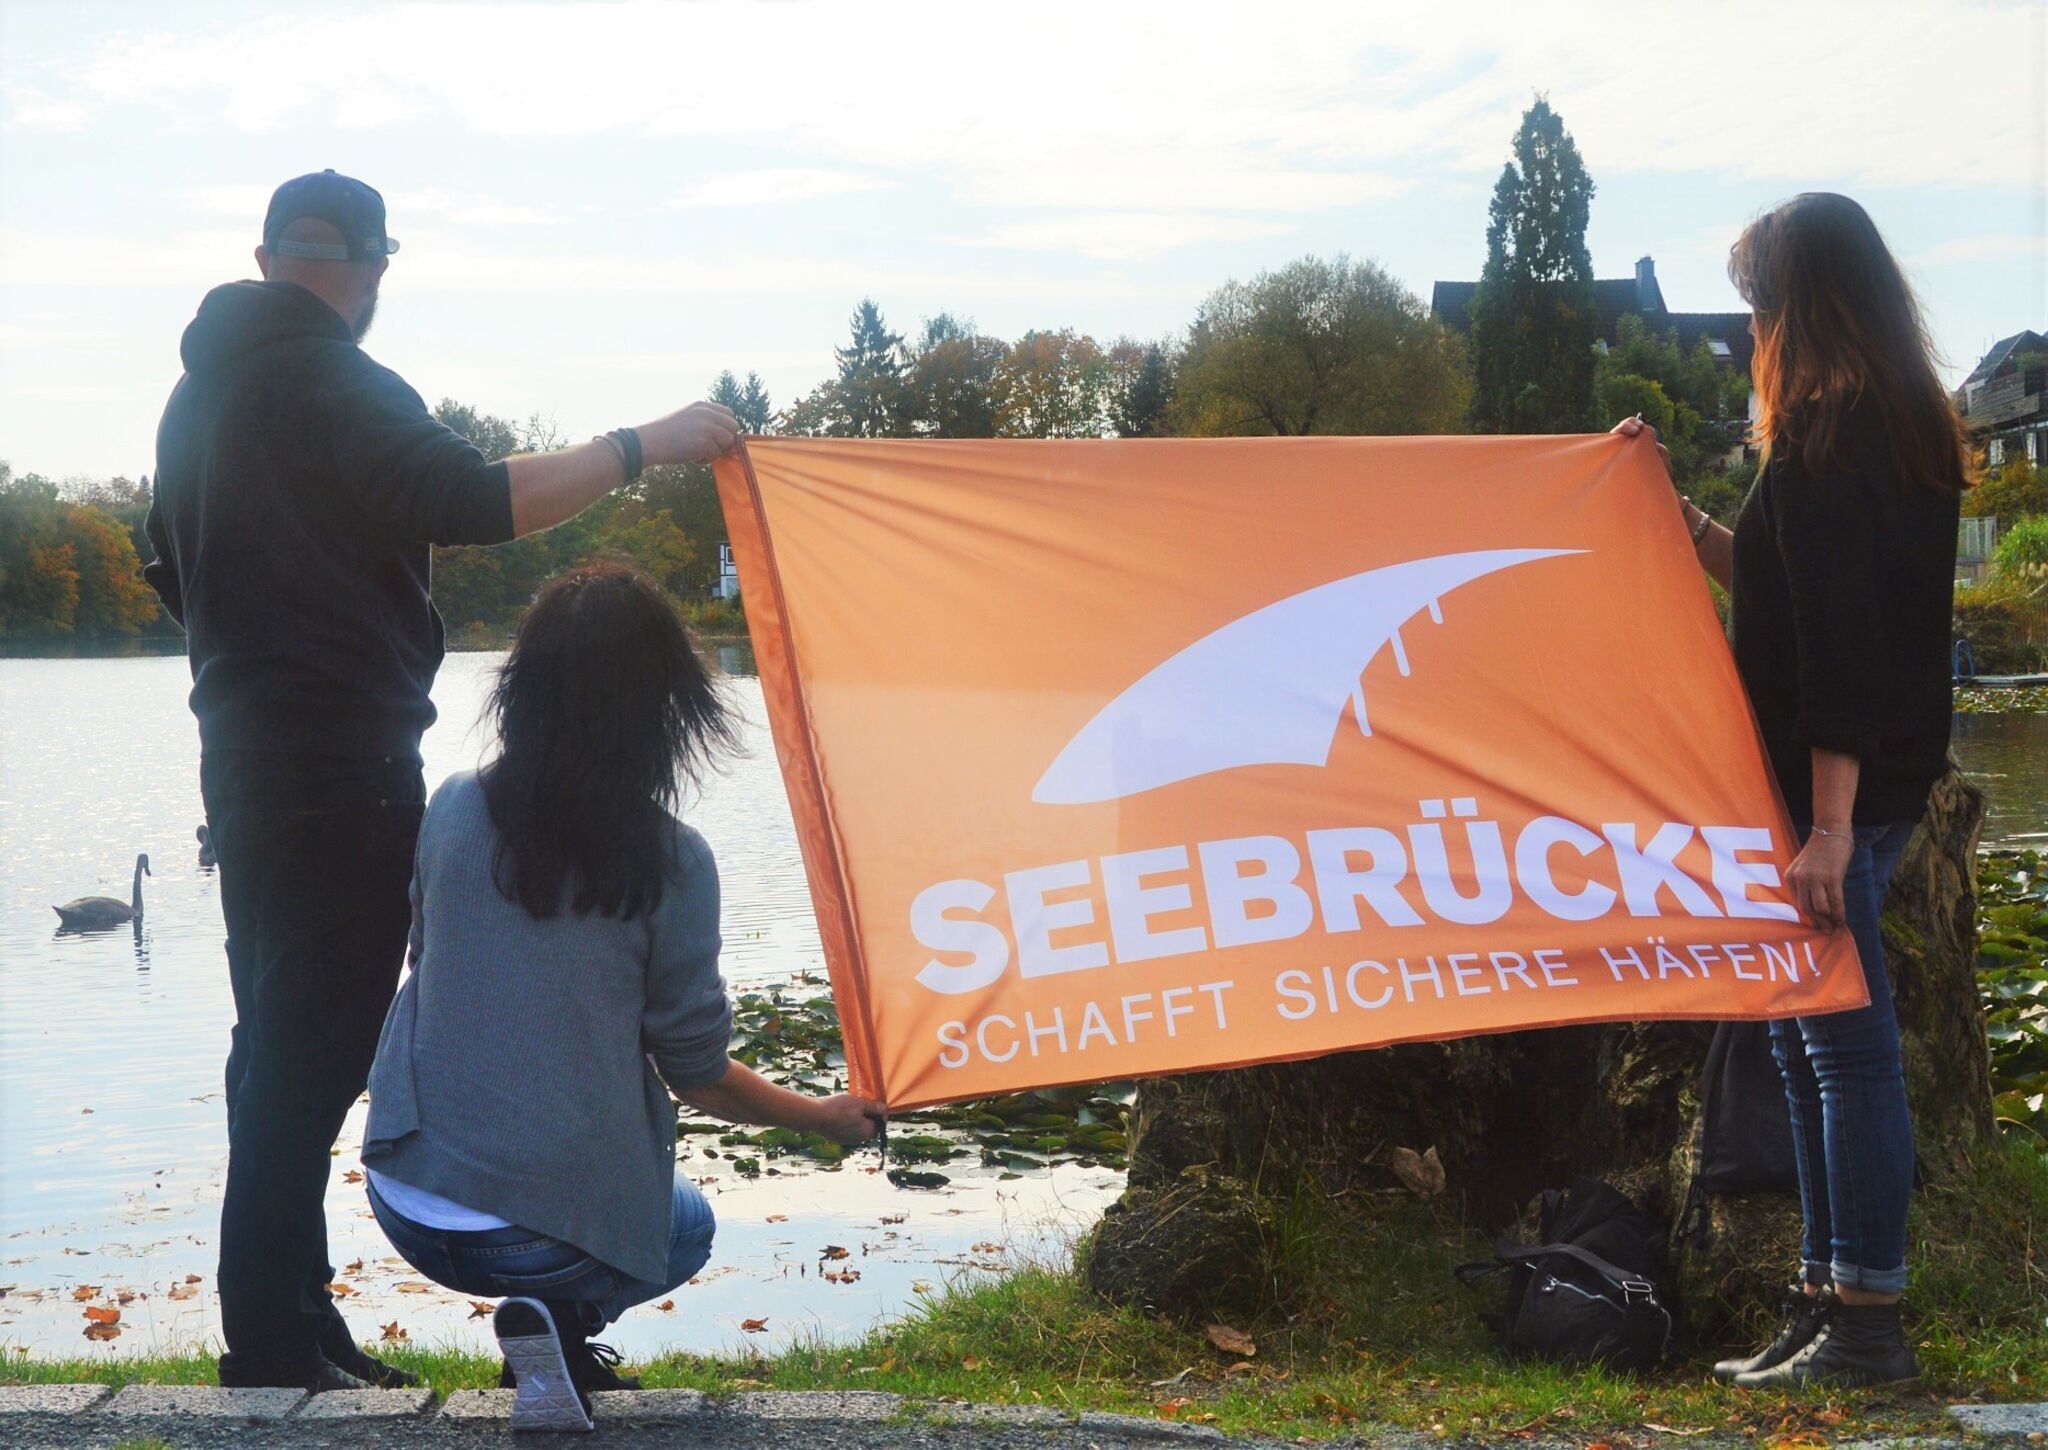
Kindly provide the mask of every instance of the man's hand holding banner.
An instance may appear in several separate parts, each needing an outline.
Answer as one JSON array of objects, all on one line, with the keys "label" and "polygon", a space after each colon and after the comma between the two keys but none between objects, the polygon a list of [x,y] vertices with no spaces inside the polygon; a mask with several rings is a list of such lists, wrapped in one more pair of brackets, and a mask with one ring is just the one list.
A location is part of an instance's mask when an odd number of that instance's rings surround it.
[{"label": "man's hand holding banner", "polygon": [[994,442],[757,439],[716,465],[759,665],[846,1035],[852,1089],[900,1108],[1037,1086],[1304,1057],[1350,1048],[1577,1022],[1647,1018],[1758,1018],[1835,1011],[1867,1000],[1851,938],[1801,924],[1782,881],[1796,845],[1652,442],[1606,437]]}]

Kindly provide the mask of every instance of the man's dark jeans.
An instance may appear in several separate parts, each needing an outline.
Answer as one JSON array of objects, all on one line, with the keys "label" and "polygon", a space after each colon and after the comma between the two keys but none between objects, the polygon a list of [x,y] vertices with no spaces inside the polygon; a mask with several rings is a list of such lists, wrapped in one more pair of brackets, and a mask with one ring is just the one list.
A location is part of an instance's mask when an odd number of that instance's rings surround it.
[{"label": "man's dark jeans", "polygon": [[252,752],[211,752],[202,761],[202,788],[211,840],[217,852],[236,1020],[225,1075],[230,1150],[218,1276],[225,1344],[223,1383],[287,1383],[313,1367],[319,1345],[347,1343],[349,1334],[326,1286],[332,1280],[323,1204],[333,1147],[348,1112],[362,1092],[403,962],[410,925],[409,886],[425,796],[418,762],[399,758],[335,758]]}]

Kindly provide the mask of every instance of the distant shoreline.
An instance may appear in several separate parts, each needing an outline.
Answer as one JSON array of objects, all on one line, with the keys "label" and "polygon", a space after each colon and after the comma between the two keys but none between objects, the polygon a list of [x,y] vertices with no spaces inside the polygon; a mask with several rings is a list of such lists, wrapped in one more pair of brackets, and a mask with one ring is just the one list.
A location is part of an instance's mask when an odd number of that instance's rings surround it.
[{"label": "distant shoreline", "polygon": [[[139,636],[73,640],[41,638],[35,639],[0,639],[0,660],[161,658],[182,656],[187,652],[184,637]],[[494,652],[508,649],[513,641],[510,632],[500,635],[449,636],[446,647],[447,654]],[[751,643],[746,632],[694,633],[696,640],[707,645],[743,645]]]}]

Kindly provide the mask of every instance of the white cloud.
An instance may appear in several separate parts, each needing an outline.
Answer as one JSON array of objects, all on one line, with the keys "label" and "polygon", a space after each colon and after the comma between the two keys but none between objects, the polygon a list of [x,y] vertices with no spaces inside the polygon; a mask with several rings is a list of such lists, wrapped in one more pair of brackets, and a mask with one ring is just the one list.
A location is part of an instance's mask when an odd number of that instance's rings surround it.
[{"label": "white cloud", "polygon": [[[1036,299],[1186,297],[1189,288],[1181,284],[1134,281],[1114,272],[1075,277],[873,264],[855,259],[790,254],[705,257],[561,251],[515,252],[474,247],[452,233],[426,230],[400,238],[405,244],[385,285],[386,291],[462,295],[783,297],[796,295],[853,296],[890,293]],[[96,232],[0,226],[0,273],[11,287],[176,287],[198,292],[234,276],[253,275],[251,238],[240,231],[192,230],[144,238]]]},{"label": "white cloud", "polygon": [[1937,265],[2014,258],[2031,258],[2048,260],[2048,236],[2001,233],[1955,239],[1933,246],[1912,259],[1920,265]]},{"label": "white cloud", "polygon": [[11,129],[64,132],[80,130],[87,122],[90,114],[89,108],[78,100],[56,97],[30,86],[10,84],[3,88],[8,104],[7,124]]},{"label": "white cloud", "polygon": [[949,238],[960,245],[1018,250],[1071,253],[1111,261],[1149,260],[1176,249],[1204,242],[1249,240],[1284,234],[1292,229],[1286,224],[1238,216],[1217,216],[1198,212],[1061,212],[1041,218],[999,225],[980,235]]},{"label": "white cloud", "polygon": [[[1709,11],[1683,0],[1585,0],[1566,23],[1533,24],[1522,0],[1468,0],[1451,18],[1440,5],[1268,6],[1253,24],[1224,0],[1110,5],[1044,0],[1029,12],[924,0],[858,6],[803,0],[769,6],[719,0],[686,6],[631,0],[617,4],[496,6],[396,4],[198,31],[117,34],[84,61],[36,78],[44,92],[152,104],[179,116],[272,131],[288,121],[353,126],[445,113],[473,132],[503,136],[649,135],[774,142],[792,153],[875,168],[936,170],[982,201],[1021,181],[1035,204],[1217,209],[1222,193],[1291,171],[1492,172],[1532,90],[1551,93],[1597,173],[1703,171],[1779,181],[1838,178],[1846,184],[2037,186],[2041,93],[2020,76],[1987,84],[1984,57],[2038,53],[2042,23],[2038,6],[1970,0],[1936,6],[1913,0],[1724,0]],[[866,65],[909,79],[902,88],[848,90]]]},{"label": "white cloud", "polygon": [[795,167],[760,169],[727,173],[709,178],[682,191],[671,204],[671,209],[738,207],[779,204],[882,189],[895,184],[885,179],[848,171]]}]

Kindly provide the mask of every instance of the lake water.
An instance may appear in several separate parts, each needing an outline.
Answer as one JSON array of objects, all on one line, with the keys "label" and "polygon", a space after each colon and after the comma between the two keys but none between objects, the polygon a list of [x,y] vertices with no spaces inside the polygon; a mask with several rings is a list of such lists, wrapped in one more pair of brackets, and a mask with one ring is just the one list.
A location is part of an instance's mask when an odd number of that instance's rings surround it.
[{"label": "lake water", "polygon": [[[231,1014],[215,873],[198,867],[192,833],[201,816],[186,660],[175,657],[0,659],[0,1291],[0,1344],[44,1355],[135,1352],[194,1345],[217,1335],[213,1246],[226,1151],[219,1079]],[[954,1276],[1061,1254],[1121,1188],[1120,1174],[1073,1164],[1004,1181],[992,1170],[956,1171],[950,1188],[936,1193],[895,1190],[881,1177],[870,1149],[834,1173],[793,1166],[749,1182],[698,1152],[692,1161],[721,1220],[712,1265],[665,1310],[635,1309],[607,1336],[634,1358],[665,1349],[771,1348],[796,1333],[851,1337]],[[746,651],[726,649],[724,662],[748,716],[748,749],[687,813],[717,851],[725,884],[725,971],[735,985],[771,985],[823,967],[790,817]],[[351,1322],[368,1338],[388,1323],[417,1341],[488,1345],[488,1325],[463,1298],[424,1284],[390,1253],[345,1171],[354,1166],[361,1109],[344,1133],[328,1202],[331,1229]],[[1986,844],[2048,841],[2048,715],[1959,716],[1956,749],[1992,796]],[[429,784],[477,762],[486,744],[475,720],[497,654],[451,655],[434,693],[442,718],[424,742]],[[48,904],[91,893],[126,897],[135,853],[153,858],[141,932],[59,937]],[[85,1303],[121,1307],[121,1336],[98,1344],[83,1339]],[[825,1245],[848,1247],[858,1280],[826,1283],[817,1272]],[[768,1334],[742,1335],[741,1320],[766,1317]]]},{"label": "lake water", "polygon": [[[0,1291],[0,1344],[42,1355],[144,1352],[217,1338],[214,1246],[226,1151],[220,1079],[231,1015],[215,872],[198,867],[192,831],[202,818],[184,658],[0,659]],[[779,1175],[744,1181],[697,1150],[689,1159],[720,1219],[711,1266],[664,1311],[637,1308],[605,1337],[636,1359],[661,1349],[772,1348],[796,1334],[851,1337],[955,1276],[1061,1254],[1121,1188],[1121,1174],[1072,1164],[1002,1182],[994,1170],[955,1168],[945,1191],[899,1191],[875,1171],[879,1155],[866,1149],[832,1173],[781,1160]],[[824,969],[795,838],[754,678],[732,679],[748,718],[748,749],[687,813],[716,850],[725,887],[725,973],[734,986],[771,985]],[[393,1323],[416,1341],[489,1345],[488,1325],[462,1297],[428,1286],[392,1255],[345,1171],[355,1168],[363,1108],[346,1126],[327,1203],[335,1261],[352,1291],[342,1306],[361,1336]],[[450,655],[434,692],[441,719],[424,740],[429,785],[476,762],[485,743],[476,715],[498,655]],[[58,936],[50,904],[93,893],[127,898],[135,854],[151,855],[141,932]],[[120,1337],[96,1343],[83,1338],[82,1286],[122,1312]],[[824,1282],[817,1262],[826,1244],[846,1246],[857,1280]],[[725,650],[727,670],[752,669],[744,649]],[[768,1333],[742,1334],[741,1320],[766,1317]]]}]

